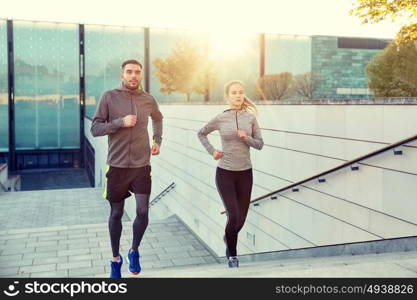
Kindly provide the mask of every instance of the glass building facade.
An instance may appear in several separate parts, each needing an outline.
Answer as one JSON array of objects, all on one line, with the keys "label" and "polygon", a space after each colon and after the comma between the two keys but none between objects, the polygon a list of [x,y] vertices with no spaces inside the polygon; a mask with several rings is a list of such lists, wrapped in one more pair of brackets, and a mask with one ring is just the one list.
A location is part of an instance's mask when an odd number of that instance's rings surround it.
[{"label": "glass building facade", "polygon": [[[189,43],[201,51],[206,42],[206,35],[199,34],[189,31],[166,29],[150,29],[150,30],[150,93],[157,99],[159,103],[182,102],[186,102],[186,95],[178,92],[164,93],[160,90],[163,86],[158,79],[156,75],[157,71],[155,64],[155,60],[158,59],[164,60],[171,56],[180,43]],[[199,102],[203,101],[203,95],[193,94],[190,97],[190,101],[194,102],[198,101]]]},{"label": "glass building facade", "polygon": [[[216,103],[220,103],[224,102],[223,95],[223,87],[226,82],[235,79],[243,81],[246,87],[246,91],[251,98],[254,97],[254,90],[257,78],[259,77],[259,35],[246,36],[243,47],[232,49],[226,49],[220,52],[217,45],[223,41],[230,47],[234,47],[227,36],[221,36],[219,41],[215,42],[216,36],[211,36],[207,33],[198,33],[190,31],[184,31],[168,29],[150,29],[150,54],[151,68],[150,81],[150,93],[155,96],[160,103],[186,102],[186,95],[176,92],[169,94],[160,92],[162,85],[156,76],[155,59],[165,59],[171,56],[175,51],[181,42],[189,42],[195,47],[196,51],[199,55],[206,56],[209,63],[214,74],[214,79],[213,84],[208,92],[208,101]],[[192,93],[190,97],[190,102],[201,102],[205,100],[204,94]]]},{"label": "glass building facade", "polygon": [[9,130],[8,121],[8,81],[7,76],[8,72],[7,55],[7,22],[4,20],[0,20],[0,152],[8,152],[8,128]]},{"label": "glass building facade", "polygon": [[292,73],[294,76],[311,71],[311,37],[307,36],[286,35],[270,34],[265,34],[265,74],[274,74],[284,72]]},{"label": "glass building facade", "polygon": [[126,60],[131,59],[135,59],[139,61],[143,64],[144,58],[144,28],[95,25],[85,25],[85,72],[86,106],[86,116],[92,118],[94,114],[102,93],[107,90],[114,89],[121,85],[120,75],[121,69],[121,64]]},{"label": "glass building facade", "polygon": [[73,24],[48,23],[36,22],[14,21],[13,25],[15,96],[15,136],[16,150],[51,149],[80,148],[80,138],[79,69],[78,26]]},{"label": "glass building facade", "polygon": [[[245,85],[245,91],[249,98],[256,99],[256,84],[260,74],[260,56],[259,35],[255,34],[247,36],[242,36],[241,38],[244,42],[244,44],[238,44],[236,49],[227,49],[223,52],[219,51],[215,51],[212,53],[212,57],[215,62],[215,69],[217,72],[217,80],[215,85],[211,92],[211,97],[214,101],[219,102],[223,101],[224,96],[223,85],[230,80],[241,80]],[[231,43],[228,47],[234,47]]]},{"label": "glass building facade", "polygon": [[[136,59],[143,63],[144,71],[142,85],[161,103],[184,103],[188,100],[186,94],[178,92],[167,93],[160,89],[164,87],[158,78],[155,60],[171,58],[182,42],[190,42],[200,56],[205,57],[214,73],[214,83],[203,92],[190,94],[190,102],[201,102],[224,103],[223,87],[226,82],[234,79],[243,80],[248,97],[257,100],[256,84],[261,74],[275,74],[288,71],[294,75],[310,72],[316,73],[320,79],[319,85],[314,94],[314,98],[347,98],[368,97],[367,80],[365,69],[368,62],[386,46],[387,42],[320,36],[302,36],[271,34],[255,34],[240,37],[238,33],[218,33],[214,34],[182,30],[98,25],[84,25],[46,22],[10,21],[12,31],[13,61],[10,76],[14,77],[14,96],[11,102],[14,108],[14,120],[11,124],[9,116],[8,22],[0,19],[0,161],[4,161],[6,156],[15,157],[17,167],[44,166],[75,166],[79,164],[83,151],[82,117],[92,118],[103,92],[120,86],[121,63],[128,59]],[[80,94],[85,96],[85,107],[80,106]],[[13,134],[9,142],[9,128],[14,128]],[[41,151],[44,158],[36,157],[36,151]],[[187,56],[180,66],[190,60]],[[64,155],[72,155],[71,160]],[[234,41],[237,36],[242,39]]]},{"label": "glass building facade", "polygon": [[[382,51],[383,45],[380,48],[381,41],[377,39],[354,39],[363,41],[360,43],[346,43],[350,41],[344,38],[340,39],[345,43],[340,42],[338,37],[320,36],[312,36],[312,48],[311,52],[312,60],[312,71],[316,73],[321,78],[317,89],[314,94],[316,98],[328,98],[332,99],[339,98],[367,98],[372,97],[368,88],[368,79],[366,73],[366,66],[376,54]],[[364,47],[360,44],[375,44],[379,47]]]}]

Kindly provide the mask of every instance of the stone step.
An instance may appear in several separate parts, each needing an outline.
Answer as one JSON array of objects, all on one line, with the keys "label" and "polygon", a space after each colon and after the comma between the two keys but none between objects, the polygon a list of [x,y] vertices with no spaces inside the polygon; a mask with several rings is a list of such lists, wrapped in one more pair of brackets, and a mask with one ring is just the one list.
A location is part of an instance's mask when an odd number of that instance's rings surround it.
[{"label": "stone step", "polygon": [[[182,267],[160,270],[150,270],[139,275],[142,277],[155,278],[153,277],[182,278],[212,278],[235,277],[271,277],[278,278],[307,277],[311,278],[316,277],[327,277],[332,278],[343,277],[363,277],[372,278],[395,277],[406,277],[417,278],[417,251],[410,251],[408,252],[395,252],[391,253],[324,257],[291,259],[255,262],[242,262],[239,268],[235,268],[231,269],[226,266],[226,260],[220,264],[215,264],[200,266],[186,267]],[[129,273],[124,276],[132,277]]]},{"label": "stone step", "polygon": [[[3,206],[9,209],[0,210],[0,218],[2,221],[0,224],[0,230],[32,228],[38,228],[73,225],[80,224],[91,224],[106,223],[110,212],[110,207],[107,201],[102,198],[103,188],[79,188],[75,189],[64,189],[33,191],[21,191],[14,193],[2,193],[0,196],[0,201]],[[129,221],[127,214],[124,214],[123,221]]]},{"label": "stone step", "polygon": [[[59,226],[54,226],[39,228],[12,229],[0,231],[0,277],[91,277],[102,276],[107,277],[109,273],[109,261],[112,256],[107,222],[98,224],[90,224]],[[216,263],[218,260],[175,215],[166,219],[150,223],[140,245],[141,261],[143,270],[159,269],[189,265],[196,265]],[[132,243],[132,222],[123,222],[123,229],[120,246],[121,255],[125,256]]]}]

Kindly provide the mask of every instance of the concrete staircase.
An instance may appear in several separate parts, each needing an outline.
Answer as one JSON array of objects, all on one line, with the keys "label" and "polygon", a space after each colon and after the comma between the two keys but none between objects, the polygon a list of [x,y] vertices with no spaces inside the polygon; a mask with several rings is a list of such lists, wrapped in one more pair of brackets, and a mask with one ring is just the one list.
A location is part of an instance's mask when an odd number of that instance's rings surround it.
[{"label": "concrete staircase", "polygon": [[[0,194],[0,201],[5,209],[0,210],[0,277],[83,277],[108,276],[111,253],[107,222],[110,208],[108,202],[102,198],[102,188],[82,188],[77,189],[30,191]],[[188,265],[196,265],[218,262],[217,258],[175,215],[161,220],[151,220],[140,247],[143,269],[147,270],[158,268],[178,267]],[[126,255],[132,241],[132,220],[125,214],[123,218],[123,230],[121,240],[121,254]]]},{"label": "concrete staircase", "polygon": [[[108,277],[111,253],[107,222],[109,207],[107,201],[101,198],[102,189],[86,188],[82,189],[33,191],[0,194],[0,201],[6,209],[0,210],[0,277]],[[237,269],[228,269],[225,258],[218,258],[176,215],[160,220],[151,220],[140,247],[142,272],[139,276],[130,275],[127,271],[127,263],[123,267],[123,277],[321,277],[408,277],[417,278],[417,251],[399,251],[395,250],[381,254],[351,255],[324,257],[280,258],[273,252],[265,255],[260,259],[261,254],[241,256],[241,266]],[[121,241],[121,254],[125,257],[132,240],[132,221],[125,216]]]}]

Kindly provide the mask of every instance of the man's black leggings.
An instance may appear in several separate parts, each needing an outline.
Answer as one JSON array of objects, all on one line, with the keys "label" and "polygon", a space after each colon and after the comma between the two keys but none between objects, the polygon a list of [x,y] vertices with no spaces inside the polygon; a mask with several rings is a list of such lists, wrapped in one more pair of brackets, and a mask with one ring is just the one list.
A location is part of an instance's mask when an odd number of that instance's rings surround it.
[{"label": "man's black leggings", "polygon": [[216,171],[216,183],[218,191],[223,201],[227,214],[227,222],[225,230],[225,236],[228,250],[231,256],[236,256],[237,254],[236,245],[237,247],[238,234],[245,222],[248,211],[253,182],[253,178],[252,169],[249,169],[241,171],[230,171],[218,167]]},{"label": "man's black leggings", "polygon": [[[136,217],[133,223],[133,231],[132,250],[137,251],[140,243],[147,227],[149,221],[148,217],[149,199],[150,195],[144,194],[135,194],[136,204]],[[124,211],[124,206],[125,200],[118,202],[110,202],[111,210],[108,224],[109,228],[113,257],[117,257],[119,254],[120,241],[122,230],[122,218]]]}]

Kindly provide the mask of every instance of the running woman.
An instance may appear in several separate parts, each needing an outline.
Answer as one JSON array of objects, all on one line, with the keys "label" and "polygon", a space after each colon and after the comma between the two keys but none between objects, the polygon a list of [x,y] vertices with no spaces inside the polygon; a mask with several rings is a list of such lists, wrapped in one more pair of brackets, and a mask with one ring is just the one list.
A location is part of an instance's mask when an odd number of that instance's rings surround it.
[{"label": "running woman", "polygon": [[[240,81],[234,80],[226,84],[224,88],[224,95],[230,107],[230,108],[217,115],[198,131],[198,136],[202,144],[208,152],[215,160],[219,160],[215,180],[217,189],[225,207],[227,214],[227,221],[225,229],[225,234],[223,238],[226,244],[226,255],[228,259],[228,266],[232,268],[240,266],[237,255],[237,248],[238,234],[244,225],[249,207],[253,182],[252,166],[250,156],[250,147],[261,150],[263,146],[263,140],[261,135],[261,131],[256,118],[257,110],[256,105],[245,95],[244,84]],[[222,150],[215,149],[209,141],[207,135],[215,130],[219,131],[221,138]]]}]

